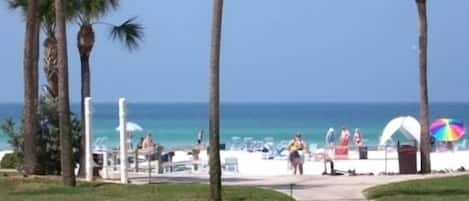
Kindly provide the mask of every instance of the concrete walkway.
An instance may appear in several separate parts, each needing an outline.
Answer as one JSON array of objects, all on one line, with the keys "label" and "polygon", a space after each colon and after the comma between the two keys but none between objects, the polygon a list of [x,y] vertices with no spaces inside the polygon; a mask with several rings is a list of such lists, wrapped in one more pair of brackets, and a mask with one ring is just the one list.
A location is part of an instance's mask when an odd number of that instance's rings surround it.
[{"label": "concrete walkway", "polygon": [[[271,189],[282,192],[288,195],[292,194],[295,199],[299,201],[361,201],[366,200],[362,193],[363,190],[369,187],[381,184],[421,178],[431,177],[436,176],[408,175],[397,175],[395,176],[286,176],[264,177],[244,177],[228,176],[223,178],[223,185],[234,185],[253,186]],[[152,183],[208,183],[208,176],[186,175],[170,175],[153,177],[151,180]],[[148,178],[143,177],[139,178],[132,178],[131,183],[148,183]]]},{"label": "concrete walkway", "polygon": [[[352,177],[348,176],[304,176],[300,177],[286,176],[281,177],[265,178],[259,181],[240,182],[234,183],[244,185],[251,185],[269,188],[283,192],[288,195],[292,194],[295,199],[299,201],[361,201],[366,200],[362,193],[363,190],[372,186],[381,184],[406,180],[418,178],[420,176],[356,176]],[[289,190],[291,186],[293,190]]]}]

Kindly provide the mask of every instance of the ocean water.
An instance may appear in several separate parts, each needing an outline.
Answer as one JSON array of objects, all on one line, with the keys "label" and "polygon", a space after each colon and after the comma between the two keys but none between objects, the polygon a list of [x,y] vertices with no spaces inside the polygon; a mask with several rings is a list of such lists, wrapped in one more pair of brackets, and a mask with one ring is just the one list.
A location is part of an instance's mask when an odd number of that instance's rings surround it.
[{"label": "ocean water", "polygon": [[[233,136],[250,137],[261,140],[265,137],[272,137],[277,141],[291,139],[295,132],[301,132],[308,143],[323,144],[325,134],[328,128],[332,127],[338,130],[344,125],[352,132],[354,128],[360,128],[368,144],[376,144],[383,129],[387,122],[396,116],[411,115],[418,118],[419,105],[415,103],[300,103],[296,104],[290,103],[259,103],[247,104],[226,103],[221,105],[221,143],[230,143]],[[142,126],[145,131],[134,133],[133,138],[134,143],[147,132],[151,132],[155,141],[166,146],[190,145],[196,143],[197,131],[202,128],[205,132],[204,141],[208,141],[208,105],[200,103],[162,104],[152,104],[128,103],[128,120],[135,122]],[[116,130],[118,123],[118,108],[117,103],[98,103],[94,105],[93,124],[93,139],[105,138],[104,143],[108,148],[118,146],[119,134]],[[469,103],[435,103],[430,105],[431,120],[441,117],[449,117],[459,119],[465,122],[469,122]],[[21,104],[0,104],[0,120],[10,116],[19,123],[22,108]],[[0,149],[8,148],[7,140],[0,130]],[[72,112],[79,113],[79,104],[72,104]]]}]

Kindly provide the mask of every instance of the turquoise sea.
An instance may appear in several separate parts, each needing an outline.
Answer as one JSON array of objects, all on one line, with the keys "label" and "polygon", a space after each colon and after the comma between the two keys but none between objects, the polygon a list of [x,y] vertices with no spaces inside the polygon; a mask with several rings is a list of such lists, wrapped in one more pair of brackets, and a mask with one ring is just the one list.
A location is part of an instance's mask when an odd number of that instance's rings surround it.
[{"label": "turquoise sea", "polygon": [[[309,143],[323,144],[325,133],[329,127],[333,127],[338,131],[342,125],[348,127],[352,132],[354,128],[360,128],[368,144],[376,144],[382,130],[388,121],[397,116],[404,115],[411,115],[418,118],[419,105],[415,103],[251,103],[227,103],[221,105],[221,143],[230,143],[232,136],[249,137],[261,140],[265,137],[272,137],[277,141],[290,139],[296,131],[300,131]],[[144,132],[135,133],[134,142],[147,131],[150,131],[157,142],[167,146],[190,145],[196,142],[197,132],[200,128],[205,131],[204,140],[207,141],[208,137],[207,129],[208,125],[208,105],[201,103],[154,104],[146,103],[128,103],[128,120],[138,123],[144,128]],[[94,103],[93,130],[94,139],[105,137],[105,145],[111,147],[118,145],[118,133],[116,129],[118,122],[118,108],[117,103]],[[431,120],[440,117],[450,117],[469,122],[469,103],[435,103],[430,106]],[[21,104],[0,104],[0,119],[4,119],[9,116],[13,117],[19,122],[22,106]],[[5,135],[0,133],[0,149],[8,148]],[[79,113],[79,104],[72,104],[72,112]]]}]

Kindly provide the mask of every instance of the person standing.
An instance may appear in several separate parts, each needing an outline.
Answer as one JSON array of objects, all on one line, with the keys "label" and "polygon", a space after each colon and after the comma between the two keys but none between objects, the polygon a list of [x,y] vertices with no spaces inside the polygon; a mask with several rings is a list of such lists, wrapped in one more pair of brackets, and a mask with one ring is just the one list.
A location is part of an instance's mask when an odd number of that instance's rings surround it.
[{"label": "person standing", "polygon": [[200,145],[203,141],[203,130],[199,130],[198,134],[197,135],[197,143]]},{"label": "person standing", "polygon": [[350,133],[348,129],[346,127],[342,127],[340,139],[340,145],[343,146],[348,146],[349,142]]},{"label": "person standing", "polygon": [[353,135],[353,141],[355,146],[358,147],[362,146],[363,145],[363,141],[361,133],[359,129],[357,128],[356,128]]},{"label": "person standing", "polygon": [[339,146],[335,147],[334,153],[334,157],[338,157],[339,156],[343,157],[348,155],[348,151],[349,139],[350,135],[349,131],[346,127],[342,127],[341,132],[339,143]]},{"label": "person standing", "polygon": [[304,160],[303,151],[305,148],[305,144],[303,140],[302,139],[301,133],[297,132],[293,140],[291,140],[288,144],[288,149],[290,153],[289,157],[291,164],[294,170],[292,174],[296,174],[298,169],[301,176],[303,173],[303,164]]},{"label": "person standing", "polygon": [[333,128],[329,128],[326,134],[326,140],[325,138],[326,143],[326,147],[329,148],[333,148],[335,143],[336,135],[335,137],[335,132]]}]

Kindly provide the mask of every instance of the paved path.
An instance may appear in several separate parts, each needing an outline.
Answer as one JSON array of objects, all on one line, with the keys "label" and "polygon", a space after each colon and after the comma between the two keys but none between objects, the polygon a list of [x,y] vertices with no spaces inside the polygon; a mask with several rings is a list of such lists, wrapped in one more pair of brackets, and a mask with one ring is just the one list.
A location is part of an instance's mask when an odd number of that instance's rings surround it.
[{"label": "paved path", "polygon": [[[227,177],[223,179],[223,185],[241,185],[254,186],[272,189],[282,192],[289,195],[292,193],[294,198],[299,201],[362,201],[366,200],[362,193],[363,190],[369,187],[382,184],[407,180],[439,176],[450,176],[448,175],[398,175],[394,176],[286,176],[264,177]],[[208,176],[182,175],[172,175],[170,176],[160,176],[152,178],[152,183],[208,183]],[[148,178],[141,178],[133,179],[131,183],[148,183]]]},{"label": "paved path", "polygon": [[[306,176],[300,177],[284,176],[286,177],[266,178],[258,182],[254,181],[246,182],[239,182],[239,184],[260,186],[274,189],[288,194],[292,193],[294,198],[300,201],[361,201],[366,200],[361,192],[365,189],[372,186],[380,184],[405,180],[417,178],[419,176],[356,176],[352,177],[346,176]],[[290,190],[290,184],[294,184],[292,192]]]}]

